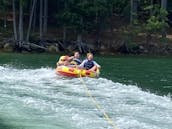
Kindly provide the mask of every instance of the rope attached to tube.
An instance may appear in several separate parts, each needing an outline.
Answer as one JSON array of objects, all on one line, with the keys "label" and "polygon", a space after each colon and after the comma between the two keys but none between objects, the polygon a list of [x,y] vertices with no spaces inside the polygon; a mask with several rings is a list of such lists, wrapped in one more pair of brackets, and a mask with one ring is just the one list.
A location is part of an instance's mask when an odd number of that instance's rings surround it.
[{"label": "rope attached to tube", "polygon": [[93,103],[94,103],[96,107],[103,115],[103,116],[111,126],[115,129],[119,129],[115,124],[113,121],[106,112],[102,109],[100,104],[99,104],[95,98],[95,96],[94,98],[90,91],[83,79],[80,73],[80,77],[81,83],[82,83],[85,90],[87,94],[91,99]]}]

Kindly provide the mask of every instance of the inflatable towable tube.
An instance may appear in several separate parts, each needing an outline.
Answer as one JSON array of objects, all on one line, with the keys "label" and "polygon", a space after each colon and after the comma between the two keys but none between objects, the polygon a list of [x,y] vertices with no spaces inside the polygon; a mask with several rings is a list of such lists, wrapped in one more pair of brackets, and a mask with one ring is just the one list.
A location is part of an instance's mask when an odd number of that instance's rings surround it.
[{"label": "inflatable towable tube", "polygon": [[91,71],[83,69],[76,68],[68,66],[58,66],[56,69],[56,74],[57,74],[69,77],[85,77],[98,78],[100,73],[99,69],[98,69],[95,71]]}]

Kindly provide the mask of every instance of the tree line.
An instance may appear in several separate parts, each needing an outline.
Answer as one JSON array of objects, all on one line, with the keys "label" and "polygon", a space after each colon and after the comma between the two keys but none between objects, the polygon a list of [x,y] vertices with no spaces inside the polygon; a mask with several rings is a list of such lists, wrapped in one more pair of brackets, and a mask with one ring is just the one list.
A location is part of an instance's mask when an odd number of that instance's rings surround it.
[{"label": "tree line", "polygon": [[[63,33],[62,40],[64,44],[67,39],[69,30],[73,30],[76,34],[76,40],[79,46],[82,46],[83,33],[94,33],[97,41],[99,41],[100,37],[100,33],[104,30],[110,30],[113,34],[114,26],[114,17],[116,16],[120,17],[125,20],[126,26],[130,27],[134,30],[146,33],[148,41],[150,39],[152,34],[160,34],[164,39],[166,36],[166,31],[169,26],[169,23],[171,23],[171,19],[168,18],[169,14],[172,13],[172,1],[168,0],[0,0],[0,13],[3,18],[1,25],[5,29],[11,28],[13,31],[13,39],[16,44],[21,47],[23,43],[29,43],[31,39],[32,34],[39,31],[39,36],[40,44],[43,45],[48,31],[49,27],[59,28]],[[8,15],[12,15],[12,25],[7,27]]]}]

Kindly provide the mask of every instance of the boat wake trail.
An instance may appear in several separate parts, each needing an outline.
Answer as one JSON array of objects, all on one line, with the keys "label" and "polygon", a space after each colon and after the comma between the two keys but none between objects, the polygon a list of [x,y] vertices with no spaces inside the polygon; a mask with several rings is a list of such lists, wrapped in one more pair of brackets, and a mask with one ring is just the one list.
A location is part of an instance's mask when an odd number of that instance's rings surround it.
[{"label": "boat wake trail", "polygon": [[[3,121],[3,124],[7,125],[11,128],[36,129],[95,129],[99,128],[102,129],[112,129],[113,127],[103,118],[103,114],[99,111],[86,93],[79,78],[64,78],[55,74],[55,70],[51,68],[29,69],[18,69],[7,66],[0,66],[0,97],[1,95],[0,104],[0,117]],[[95,79],[93,78],[83,78],[91,93],[116,124],[119,129],[171,129],[172,125],[172,101],[170,97],[160,96],[147,92],[145,92],[136,86],[132,85],[126,85],[113,82],[104,78]]]}]

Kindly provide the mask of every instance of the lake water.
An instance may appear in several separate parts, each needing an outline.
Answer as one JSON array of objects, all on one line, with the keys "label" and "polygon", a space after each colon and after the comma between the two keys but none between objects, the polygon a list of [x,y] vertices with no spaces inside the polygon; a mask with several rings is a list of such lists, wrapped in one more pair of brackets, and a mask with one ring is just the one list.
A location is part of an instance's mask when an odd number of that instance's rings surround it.
[{"label": "lake water", "polygon": [[[58,59],[59,55],[35,54],[7,54],[1,53],[0,56],[0,122],[0,129],[98,129],[114,129],[103,117],[103,114],[96,107],[87,94],[79,78],[64,78],[55,74],[55,64]],[[172,129],[172,101],[171,97],[172,89],[172,57],[148,57],[116,56],[112,57],[108,56],[101,57],[99,56],[94,59],[102,66],[100,78],[96,79],[92,78],[83,78],[91,93],[96,99],[103,109],[103,110],[107,112],[119,129]]]}]

